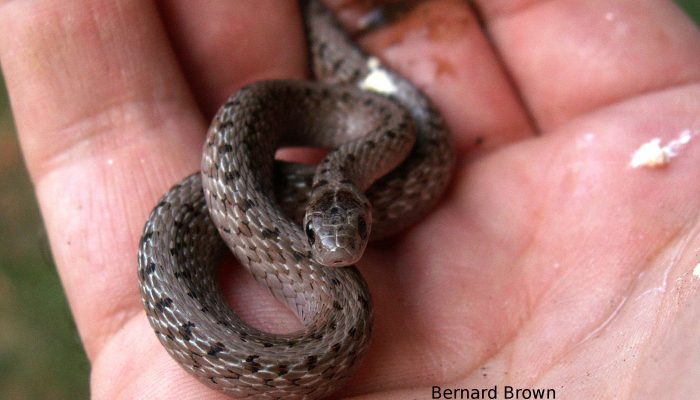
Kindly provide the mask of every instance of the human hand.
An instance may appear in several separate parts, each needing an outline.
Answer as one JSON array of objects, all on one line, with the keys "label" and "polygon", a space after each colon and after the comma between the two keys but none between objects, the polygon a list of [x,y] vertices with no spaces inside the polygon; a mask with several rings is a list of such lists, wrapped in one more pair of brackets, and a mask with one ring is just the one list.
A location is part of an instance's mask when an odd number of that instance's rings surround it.
[{"label": "human hand", "polygon": [[[673,3],[648,1],[480,2],[488,38],[463,1],[437,0],[425,3],[391,27],[365,36],[363,44],[426,90],[451,125],[460,157],[452,188],[438,208],[409,232],[370,248],[359,266],[368,283],[375,303],[374,343],[360,370],[343,394],[382,398],[430,398],[433,385],[445,388],[553,388],[564,398],[652,397],[689,394],[698,380],[698,277],[692,273],[698,262],[698,156],[697,139],[700,104],[700,32]],[[191,2],[173,0],[156,5],[140,1],[72,3],[46,0],[33,2],[5,2],[0,9],[0,55],[27,164],[35,185],[56,262],[92,367],[92,391],[94,398],[196,398],[221,396],[195,381],[166,354],[144,317],[136,276],[136,249],[146,216],[165,190],[198,167],[206,124],[220,102],[244,83],[265,78],[303,78],[305,54],[294,2],[205,2],[192,9]],[[291,329],[299,324],[238,268],[221,275],[234,309],[252,324],[276,331]],[[685,130],[695,135],[665,169],[632,169],[627,165],[634,150],[655,136],[669,142]]]}]

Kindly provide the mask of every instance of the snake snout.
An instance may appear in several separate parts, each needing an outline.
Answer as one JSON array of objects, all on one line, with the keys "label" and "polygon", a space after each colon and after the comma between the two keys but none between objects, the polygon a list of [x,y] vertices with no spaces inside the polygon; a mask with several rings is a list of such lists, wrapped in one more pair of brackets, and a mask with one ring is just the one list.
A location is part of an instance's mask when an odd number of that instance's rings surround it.
[{"label": "snake snout", "polygon": [[358,256],[352,252],[344,248],[337,247],[331,250],[326,249],[318,255],[319,259],[317,261],[327,266],[340,267],[351,265],[355,263],[359,260],[360,256]]},{"label": "snake snout", "polygon": [[307,234],[312,251],[312,256],[315,261],[326,266],[337,267],[348,266],[354,264],[360,259],[364,252],[367,242],[358,232],[356,224],[343,223],[332,225],[328,225],[322,221],[316,226],[311,220],[307,225],[309,228]]}]

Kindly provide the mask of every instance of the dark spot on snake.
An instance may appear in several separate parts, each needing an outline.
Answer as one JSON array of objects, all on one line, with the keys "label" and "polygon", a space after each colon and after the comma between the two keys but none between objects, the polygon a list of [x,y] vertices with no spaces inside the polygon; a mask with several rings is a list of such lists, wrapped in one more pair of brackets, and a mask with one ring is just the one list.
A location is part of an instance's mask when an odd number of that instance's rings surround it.
[{"label": "dark spot on snake", "polygon": [[173,248],[170,248],[170,252],[171,256],[176,256],[177,252],[177,249]]},{"label": "dark spot on snake", "polygon": [[332,64],[332,70],[335,71],[339,70],[343,63],[343,59],[336,59]]},{"label": "dark spot on snake", "polygon": [[278,376],[282,376],[288,373],[288,366],[284,364],[281,364],[277,366],[277,374]]},{"label": "dark spot on snake", "polygon": [[229,153],[233,151],[233,149],[232,145],[229,144],[219,145],[218,151],[222,153]]},{"label": "dark spot on snake", "polygon": [[205,306],[204,306],[200,308],[200,311],[204,313],[209,313],[209,309]]},{"label": "dark spot on snake", "polygon": [[162,312],[163,310],[164,309],[169,307],[173,304],[173,300],[169,297],[165,297],[165,298],[158,300],[155,305],[158,310]]},{"label": "dark spot on snake", "polygon": [[218,342],[211,346],[207,352],[208,355],[211,356],[217,357],[218,353],[219,353],[225,350],[225,346],[220,342]]},{"label": "dark spot on snake", "polygon": [[220,319],[216,321],[216,324],[221,326],[230,327],[230,323],[228,321],[221,319]]},{"label": "dark spot on snake", "polygon": [[297,343],[296,341],[292,340],[290,340],[287,344],[287,346],[291,348],[292,347],[294,347]]},{"label": "dark spot on snake", "polygon": [[157,204],[156,208],[161,208],[166,206],[170,206],[170,203],[166,200],[162,200]]},{"label": "dark spot on snake", "polygon": [[216,382],[214,377],[209,377],[209,379],[212,383],[217,384],[217,382]]},{"label": "dark spot on snake", "polygon": [[225,106],[229,107],[232,106],[237,106],[241,103],[240,102],[237,97],[232,97],[226,102]]},{"label": "dark spot on snake", "polygon": [[249,199],[246,199],[244,203],[244,204],[246,208],[244,211],[248,211],[246,210],[252,208],[256,206],[256,204],[253,200]]},{"label": "dark spot on snake", "polygon": [[375,148],[376,144],[375,142],[371,140],[367,140],[364,144],[370,148]]},{"label": "dark spot on snake", "polygon": [[267,239],[279,237],[280,232],[278,227],[273,230],[271,230],[267,228],[264,228],[262,231],[262,236]]},{"label": "dark spot on snake", "polygon": [[243,368],[253,373],[255,373],[259,371],[261,367],[261,364],[257,362],[253,361],[249,361],[248,363],[244,364]]},{"label": "dark spot on snake", "polygon": [[231,232],[230,228],[226,227],[222,229],[224,230],[223,231],[228,234],[232,233]]},{"label": "dark spot on snake", "polygon": [[174,274],[175,278],[177,279],[184,278],[189,280],[191,276],[189,271],[184,270],[182,271],[176,271]]},{"label": "dark spot on snake", "polygon": [[149,275],[155,271],[156,267],[155,263],[152,263],[152,262],[148,264],[145,269],[146,274],[150,274]]},{"label": "dark spot on snake", "polygon": [[386,132],[386,136],[390,138],[395,138],[396,136],[396,132],[395,132],[391,130]]},{"label": "dark spot on snake", "polygon": [[221,122],[219,126],[220,129],[228,129],[233,128],[234,125],[232,121],[228,120]]},{"label": "dark spot on snake", "polygon": [[313,185],[312,189],[315,189],[324,186],[328,184],[328,181],[324,179],[322,179],[317,182],[317,183]]},{"label": "dark spot on snake", "polygon": [[342,306],[339,302],[335,301],[333,303],[333,307],[338,310],[342,310],[343,308]]},{"label": "dark spot on snake", "polygon": [[340,213],[340,209],[336,206],[333,206],[329,211],[331,215],[331,216],[335,216],[339,214]]},{"label": "dark spot on snake", "polygon": [[261,356],[258,355],[249,355],[245,360],[245,361],[250,363],[251,362],[255,362],[255,360]]},{"label": "dark spot on snake", "polygon": [[196,326],[193,322],[189,321],[186,323],[181,325],[180,334],[184,340],[188,341],[191,340],[192,330],[192,328]]},{"label": "dark spot on snake", "polygon": [[329,328],[333,330],[335,330],[337,327],[337,325],[335,321],[331,321],[330,323],[329,321]]},{"label": "dark spot on snake", "polygon": [[355,204],[356,202],[356,198],[350,191],[346,190],[340,190],[335,193],[335,195],[336,201],[342,204]]},{"label": "dark spot on snake", "polygon": [[336,278],[332,278],[331,281],[331,283],[335,286],[339,285],[340,283],[340,281]]},{"label": "dark spot on snake", "polygon": [[351,74],[350,75],[348,82],[356,82],[360,77],[360,71],[358,70],[353,70]]},{"label": "dark spot on snake", "polygon": [[268,348],[273,346],[273,344],[268,342],[264,342],[262,343],[264,347]]},{"label": "dark spot on snake", "polygon": [[348,160],[352,162],[356,161],[356,159],[355,155],[351,154],[349,154],[346,156],[347,160]]},{"label": "dark spot on snake", "polygon": [[315,242],[315,234],[313,230],[311,225],[311,221],[309,221],[306,226],[305,231],[310,245],[313,245]]},{"label": "dark spot on snake", "polygon": [[239,337],[241,341],[246,342],[247,342],[247,340],[248,334],[244,332],[243,332],[239,334]]},{"label": "dark spot on snake", "polygon": [[[327,49],[327,43],[323,42],[321,42],[317,47],[319,56],[322,56],[325,52]],[[319,57],[322,58],[324,57]]]},{"label": "dark spot on snake", "polygon": [[224,173],[224,179],[227,183],[231,183],[234,180],[239,178],[241,174],[236,171],[229,171]]},{"label": "dark spot on snake", "polygon": [[354,337],[356,332],[356,328],[354,327],[353,327],[348,331],[348,335],[351,337]]},{"label": "dark spot on snake", "polygon": [[341,344],[339,343],[337,343],[335,344],[330,348],[336,353],[338,353],[341,347]]},{"label": "dark spot on snake", "polygon": [[293,251],[292,253],[295,260],[296,261],[298,262],[304,259],[305,258],[304,254],[297,251]]},{"label": "dark spot on snake", "polygon": [[358,224],[357,226],[358,232],[362,240],[366,239],[368,234],[366,221],[363,217],[359,217],[358,220]]},{"label": "dark spot on snake", "polygon": [[190,298],[196,299],[198,296],[198,294],[196,292],[192,291],[188,291],[187,294]]},{"label": "dark spot on snake", "polygon": [[306,366],[309,371],[315,368],[317,364],[318,361],[317,356],[316,356],[310,355],[312,356],[308,356],[306,360]]},{"label": "dark spot on snake", "polygon": [[196,356],[201,357],[200,355],[195,353],[191,353],[190,356],[191,361],[192,359],[192,366],[197,369],[201,368],[201,365],[200,365],[198,360],[194,357]]},{"label": "dark spot on snake", "polygon": [[363,308],[363,309],[368,310],[369,308],[369,304],[368,300],[361,295],[358,295],[358,299],[360,302]]},{"label": "dark spot on snake", "polygon": [[145,233],[144,234],[141,239],[141,242],[142,244],[147,241],[153,236],[154,232],[150,231]]}]

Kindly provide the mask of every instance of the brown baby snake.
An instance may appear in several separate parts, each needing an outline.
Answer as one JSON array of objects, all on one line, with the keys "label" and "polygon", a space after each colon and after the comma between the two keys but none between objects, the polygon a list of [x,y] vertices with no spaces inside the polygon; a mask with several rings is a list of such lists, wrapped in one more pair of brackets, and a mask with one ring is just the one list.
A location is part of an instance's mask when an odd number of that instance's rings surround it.
[{"label": "brown baby snake", "polygon": [[[189,176],[167,192],[149,216],[140,244],[138,273],[144,308],[160,342],[181,366],[205,384],[235,397],[267,399],[316,399],[327,395],[341,386],[354,371],[368,347],[372,329],[372,306],[366,284],[353,265],[361,257],[368,239],[378,239],[400,231],[424,216],[444,192],[455,160],[444,121],[418,88],[361,51],[342,29],[334,17],[318,0],[305,0],[301,5],[315,81],[258,81],[239,90],[220,108],[208,131],[200,173]],[[304,326],[299,332],[279,335],[266,333],[247,325],[229,308],[216,287],[217,261],[226,245],[258,281],[298,316]],[[333,149],[317,167],[274,160],[275,150],[288,146],[313,146]]]}]

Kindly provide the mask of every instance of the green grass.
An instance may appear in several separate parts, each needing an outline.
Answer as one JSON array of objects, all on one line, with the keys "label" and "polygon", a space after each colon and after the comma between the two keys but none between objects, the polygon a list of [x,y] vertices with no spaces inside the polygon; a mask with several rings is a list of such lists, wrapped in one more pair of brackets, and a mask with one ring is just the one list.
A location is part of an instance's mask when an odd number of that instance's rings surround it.
[{"label": "green grass", "polygon": [[693,17],[696,22],[700,22],[700,0],[677,0],[677,3],[686,10],[687,13],[692,17]]},{"label": "green grass", "polygon": [[[11,120],[4,86],[0,78],[0,399],[72,399],[87,398],[89,367],[80,343],[59,281],[53,264],[31,185],[23,165]],[[678,2],[696,21],[700,21],[700,0],[679,0]]]},{"label": "green grass", "polygon": [[89,368],[52,260],[31,184],[23,164],[9,114],[5,89],[0,78],[0,332],[0,399],[76,399],[88,397],[88,376]]}]

